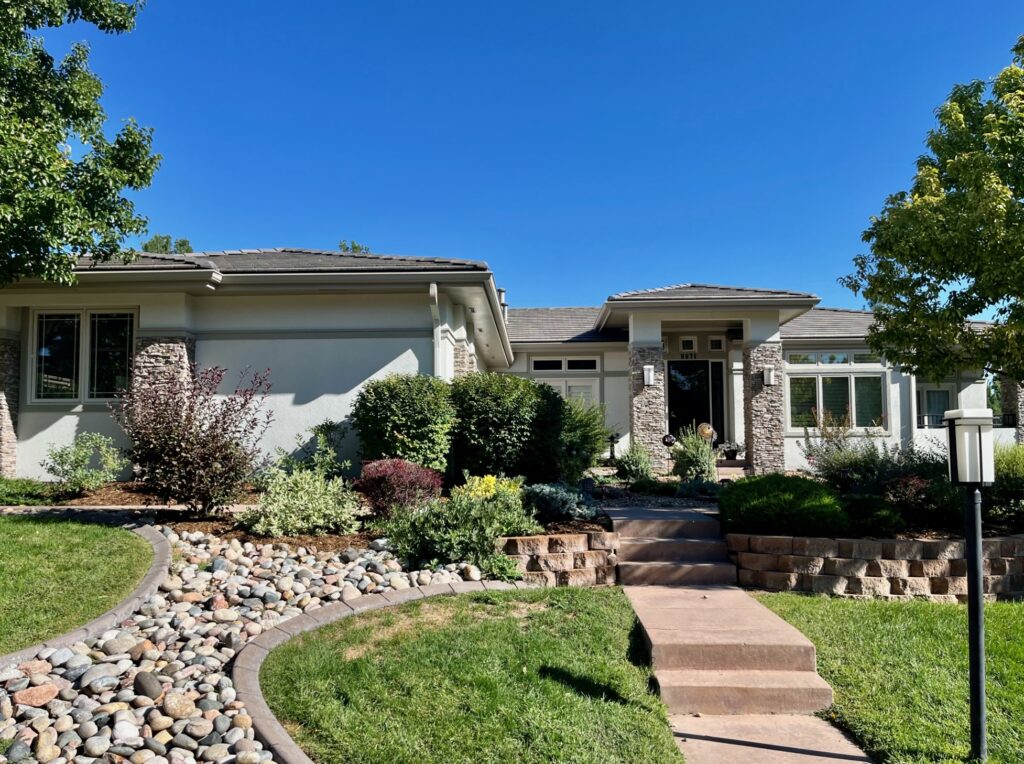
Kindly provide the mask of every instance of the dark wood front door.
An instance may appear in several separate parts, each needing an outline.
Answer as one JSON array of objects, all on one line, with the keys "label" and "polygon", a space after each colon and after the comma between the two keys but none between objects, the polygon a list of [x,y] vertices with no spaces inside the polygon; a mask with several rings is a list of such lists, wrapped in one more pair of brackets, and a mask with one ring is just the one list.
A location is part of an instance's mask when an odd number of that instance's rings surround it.
[{"label": "dark wood front door", "polygon": [[669,431],[677,436],[684,427],[710,422],[718,435],[717,440],[724,438],[724,363],[720,361],[696,360],[684,360],[667,362],[668,408]]}]

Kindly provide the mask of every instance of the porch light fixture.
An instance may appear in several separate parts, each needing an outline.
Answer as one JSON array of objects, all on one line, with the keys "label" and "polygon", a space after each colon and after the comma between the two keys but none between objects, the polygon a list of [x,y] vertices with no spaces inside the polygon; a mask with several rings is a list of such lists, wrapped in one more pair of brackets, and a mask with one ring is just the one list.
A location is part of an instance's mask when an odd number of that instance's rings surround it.
[{"label": "porch light fixture", "polygon": [[643,365],[643,382],[646,387],[654,386],[655,382],[655,369],[654,365]]},{"label": "porch light fixture", "polygon": [[767,365],[763,367],[762,376],[763,384],[766,386],[773,386],[776,384],[775,367],[772,365]]},{"label": "porch light fixture", "polygon": [[964,510],[968,588],[971,748],[972,759],[987,761],[983,588],[982,582],[981,487],[993,484],[995,478],[993,416],[991,409],[958,409],[946,411],[943,418],[948,428],[949,473],[952,484],[967,486]]}]

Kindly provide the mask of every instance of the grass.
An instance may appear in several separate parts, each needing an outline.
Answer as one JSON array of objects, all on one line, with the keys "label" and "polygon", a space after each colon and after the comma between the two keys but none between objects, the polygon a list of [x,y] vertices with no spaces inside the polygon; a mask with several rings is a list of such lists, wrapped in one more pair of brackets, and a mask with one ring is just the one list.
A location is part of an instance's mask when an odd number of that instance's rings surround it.
[{"label": "grass", "polygon": [[152,549],[145,540],[123,529],[60,520],[0,515],[0,654],[8,653],[77,628],[116,605],[128,595],[145,574],[152,561]]},{"label": "grass", "polygon": [[[758,599],[809,637],[817,647],[819,673],[834,687],[835,702],[827,717],[850,732],[865,749],[881,762],[961,762],[969,760],[967,608],[923,601],[904,602],[858,601],[786,594],[763,594]],[[989,750],[991,762],[1024,762],[1024,603],[990,603],[985,607],[986,633]]]},{"label": "grass", "polygon": [[549,589],[441,597],[350,618],[296,638],[273,651],[262,668],[261,685],[271,707],[296,741],[316,761],[415,763],[502,762],[682,762],[667,724],[664,706],[648,689],[650,670],[639,656],[634,614],[619,589]]},{"label": "grass", "polygon": [[53,503],[57,497],[52,485],[44,482],[25,478],[0,478],[0,505],[7,506],[28,506],[47,505]]}]

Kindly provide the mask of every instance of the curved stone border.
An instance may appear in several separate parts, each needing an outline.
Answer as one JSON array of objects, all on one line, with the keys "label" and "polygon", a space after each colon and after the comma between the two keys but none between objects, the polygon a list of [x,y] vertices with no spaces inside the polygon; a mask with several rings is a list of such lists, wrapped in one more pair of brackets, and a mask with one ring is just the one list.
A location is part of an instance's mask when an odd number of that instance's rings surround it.
[{"label": "curved stone border", "polygon": [[263,662],[271,650],[303,632],[310,631],[359,613],[376,610],[431,597],[484,591],[538,588],[532,584],[493,581],[471,582],[467,581],[451,584],[431,585],[377,594],[365,595],[349,602],[340,601],[305,613],[283,622],[246,643],[235,658],[231,670],[232,680],[239,700],[243,702],[252,721],[255,735],[273,755],[277,764],[315,764],[292,739],[270,710],[260,689],[259,674]]},{"label": "curved stone border", "polygon": [[33,512],[18,512],[15,516],[35,516],[71,519],[77,521],[116,525],[132,532],[149,542],[153,552],[153,560],[147,573],[127,598],[111,609],[81,627],[37,644],[0,657],[0,669],[33,659],[41,649],[68,647],[77,642],[97,636],[120,623],[131,615],[156,592],[168,574],[171,561],[171,549],[167,539],[150,525],[111,522],[114,518],[80,512],[55,512],[51,509],[43,509]]}]

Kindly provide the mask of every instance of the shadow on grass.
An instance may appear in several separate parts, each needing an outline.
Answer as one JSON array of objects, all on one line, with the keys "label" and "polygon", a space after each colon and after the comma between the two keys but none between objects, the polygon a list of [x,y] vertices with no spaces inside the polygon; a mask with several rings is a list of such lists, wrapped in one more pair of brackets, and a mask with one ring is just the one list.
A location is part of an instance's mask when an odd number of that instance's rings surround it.
[{"label": "shadow on grass", "polygon": [[541,678],[557,681],[582,696],[596,700],[607,701],[627,705],[632,702],[624,697],[616,690],[608,684],[595,681],[587,677],[579,675],[562,668],[551,666],[541,666],[538,673]]}]

